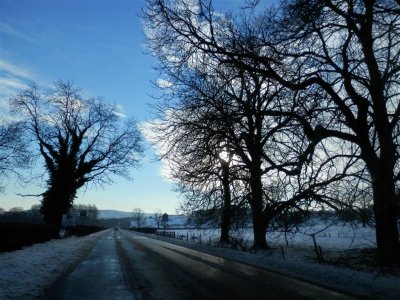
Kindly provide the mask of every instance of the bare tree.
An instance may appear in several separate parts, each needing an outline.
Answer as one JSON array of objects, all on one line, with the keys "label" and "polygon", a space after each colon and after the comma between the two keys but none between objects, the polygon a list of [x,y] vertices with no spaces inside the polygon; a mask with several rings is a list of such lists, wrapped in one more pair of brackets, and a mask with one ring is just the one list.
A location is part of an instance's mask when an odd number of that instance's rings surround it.
[{"label": "bare tree", "polygon": [[[175,41],[175,45],[164,56],[166,63],[179,61],[178,68],[185,62],[193,61],[193,55],[206,54],[219,64],[235,65],[240,69],[265,76],[302,95],[303,103],[311,105],[312,109],[304,111],[287,111],[281,114],[296,119],[311,143],[304,153],[313,160],[314,148],[328,140],[336,140],[343,150],[342,157],[354,157],[363,162],[370,176],[366,181],[373,191],[373,207],[376,226],[376,237],[380,260],[383,265],[393,265],[399,262],[399,238],[396,215],[395,190],[400,180],[399,152],[400,106],[398,95],[400,66],[400,18],[398,1],[302,1],[285,1],[279,10],[265,11],[255,16],[257,10],[252,10],[253,15],[248,15],[240,21],[214,12],[210,1],[197,1],[174,6],[160,0],[149,0],[145,17],[149,22],[148,35],[153,45],[160,49],[169,41]],[[329,195],[324,195],[327,201]]]},{"label": "bare tree", "polygon": [[[277,106],[280,87],[267,80],[264,76],[225,64],[221,65],[216,57],[205,47],[196,47],[193,43],[199,33],[203,39],[215,38],[209,36],[209,22],[215,21],[217,30],[211,31],[217,35],[230,28],[228,23],[224,23],[223,18],[214,20],[210,7],[206,7],[204,16],[200,6],[194,5],[167,7],[163,1],[150,1],[149,9],[145,12],[149,30],[148,39],[151,51],[160,61],[159,68],[163,74],[167,74],[173,92],[171,96],[181,100],[174,108],[164,107],[166,114],[173,115],[172,119],[174,136],[163,141],[173,139],[172,148],[184,141],[189,141],[177,157],[180,166],[185,153],[199,153],[196,157],[200,157],[196,163],[188,163],[194,174],[198,175],[205,170],[209,180],[212,173],[206,166],[211,165],[214,169],[214,175],[220,174],[219,179],[223,186],[227,202],[230,197],[229,180],[230,166],[217,156],[223,150],[221,145],[228,145],[228,152],[233,154],[245,170],[241,178],[249,188],[250,193],[245,196],[251,206],[254,232],[254,247],[267,248],[266,235],[267,222],[270,218],[266,217],[263,188],[263,177],[273,169],[297,168],[299,162],[274,162],[270,155],[265,151],[276,133],[290,121],[279,120],[280,114],[269,114],[269,110]],[[215,186],[210,186],[213,181],[208,180],[204,182],[209,187],[199,189],[204,195],[207,190],[208,195],[215,190]],[[188,15],[205,17],[196,26],[191,18],[185,19]],[[197,149],[206,149],[196,152],[188,149],[192,144]],[[220,165],[220,171],[216,173],[215,165]],[[175,136],[180,129],[184,134],[180,136]],[[155,7],[163,13],[156,13]],[[228,210],[231,205],[224,205]],[[171,150],[171,144],[166,146]],[[210,165],[207,161],[214,161]],[[178,174],[182,174],[180,168]]]},{"label": "bare tree", "polygon": [[143,227],[145,220],[145,212],[140,208],[134,208],[133,211],[132,216],[133,220],[135,223],[137,228],[140,229],[142,227]]},{"label": "bare tree", "polygon": [[[288,207],[307,203],[305,199],[312,197],[316,199],[316,193],[310,193],[310,189],[316,189],[321,183],[309,185],[298,192],[287,193],[292,197],[273,198],[265,192],[265,188],[270,185],[272,176],[278,176],[279,172],[290,175],[296,175],[302,164],[307,160],[309,143],[290,114],[281,114],[281,105],[290,94],[266,78],[252,72],[245,72],[234,68],[217,68],[211,65],[204,66],[208,75],[203,73],[202,68],[196,68],[192,63],[185,68],[181,65],[179,70],[170,64],[162,65],[162,70],[171,77],[171,83],[174,99],[158,108],[163,116],[157,120],[154,127],[158,142],[165,151],[162,157],[169,160],[173,177],[180,181],[179,189],[187,194],[185,205],[194,209],[211,212],[221,205],[222,210],[221,225],[221,241],[228,242],[228,234],[233,205],[231,191],[236,179],[242,181],[242,194],[241,199],[246,199],[252,210],[254,237],[254,247],[267,248],[266,231],[269,223],[278,215],[286,211]],[[325,184],[330,184],[339,177],[328,179]],[[234,207],[239,208],[243,203],[240,199]],[[208,213],[207,216],[214,217],[216,213]],[[294,109],[296,105],[288,104]],[[225,158],[220,157],[225,152]],[[168,47],[164,45],[162,51]],[[321,169],[315,173],[322,173]]]},{"label": "bare tree", "polygon": [[91,182],[97,184],[111,183],[111,174],[118,175],[129,179],[128,168],[138,166],[141,149],[141,136],[133,121],[123,122],[117,114],[116,107],[95,98],[86,98],[81,95],[79,89],[69,82],[56,82],[54,90],[48,93],[41,93],[35,85],[13,97],[9,100],[14,112],[19,114],[25,121],[25,127],[37,145],[39,154],[43,158],[48,176],[47,189],[43,194],[41,210],[46,222],[52,224],[60,224],[62,214],[67,212],[71,208],[78,189]]},{"label": "bare tree", "polygon": [[157,225],[158,230],[160,227],[162,215],[162,211],[160,209],[156,209],[154,212],[154,219]]},{"label": "bare tree", "polygon": [[[232,217],[232,211],[233,199],[231,190],[235,172],[241,167],[233,161],[233,154],[225,138],[226,132],[225,123],[219,119],[230,118],[228,114],[221,114],[219,110],[222,104],[214,97],[214,106],[210,104],[209,95],[214,93],[214,85],[201,80],[201,74],[192,74],[192,78],[187,78],[187,71],[180,74],[175,74],[178,78],[173,82],[180,85],[173,89],[176,99],[181,99],[177,102],[164,102],[157,109],[159,117],[153,126],[154,139],[161,151],[161,158],[168,160],[171,175],[178,184],[177,190],[185,195],[184,211],[190,214],[194,210],[213,211],[207,219],[203,218],[209,226],[213,224],[221,227],[221,242],[229,242],[229,230]],[[170,69],[164,70],[169,73]]]},{"label": "bare tree", "polygon": [[[396,217],[395,191],[400,179],[399,156],[399,145],[400,103],[398,94],[400,73],[400,5],[394,2],[368,1],[317,1],[312,4],[305,1],[294,1],[283,7],[285,16],[278,21],[281,34],[278,46],[269,43],[268,47],[275,59],[280,59],[291,67],[291,72],[282,73],[278,65],[259,56],[257,62],[263,60],[261,72],[275,79],[285,86],[295,90],[303,90],[309,96],[316,87],[327,93],[324,101],[318,101],[322,115],[310,119],[309,123],[314,129],[308,137],[319,143],[330,138],[343,141],[358,148],[355,152],[348,152],[348,155],[358,156],[364,163],[369,175],[369,182],[373,195],[373,206],[376,228],[376,238],[381,264],[392,265],[398,263],[400,258],[399,236]],[[309,8],[310,14],[304,14]]]},{"label": "bare tree", "polygon": [[[28,148],[28,142],[24,134],[23,125],[19,122],[7,122],[4,120],[0,120],[0,178],[2,179],[6,176],[15,175],[19,178],[20,172],[17,171],[29,166],[31,161],[31,154]],[[0,187],[1,192],[4,188],[3,183]]]}]

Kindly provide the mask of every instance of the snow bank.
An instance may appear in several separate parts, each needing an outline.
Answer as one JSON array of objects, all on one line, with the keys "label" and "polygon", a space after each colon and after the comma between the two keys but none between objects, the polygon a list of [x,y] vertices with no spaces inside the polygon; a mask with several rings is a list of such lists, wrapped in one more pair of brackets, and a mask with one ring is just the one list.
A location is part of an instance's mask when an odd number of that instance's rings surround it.
[{"label": "snow bank", "polygon": [[54,282],[54,280],[75,263],[94,246],[98,239],[108,231],[102,231],[83,237],[71,237],[63,239],[53,240],[40,244],[36,244],[21,250],[10,252],[0,253],[0,299],[32,299],[38,297],[43,293],[44,289]]}]

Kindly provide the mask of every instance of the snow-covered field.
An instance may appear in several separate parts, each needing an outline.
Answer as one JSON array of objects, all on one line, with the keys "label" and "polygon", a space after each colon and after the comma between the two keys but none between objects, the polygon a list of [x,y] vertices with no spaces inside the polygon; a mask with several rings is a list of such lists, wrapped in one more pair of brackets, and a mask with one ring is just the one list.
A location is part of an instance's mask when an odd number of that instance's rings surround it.
[{"label": "snow-covered field", "polygon": [[[377,271],[358,271],[349,268],[330,265],[320,265],[316,263],[310,236],[306,234],[294,236],[287,247],[282,237],[277,236],[271,240],[276,249],[272,251],[247,252],[234,250],[226,247],[207,246],[207,232],[211,235],[211,230],[206,231],[189,231],[185,233],[195,236],[202,232],[203,241],[200,245],[198,239],[180,240],[154,236],[164,240],[248,264],[268,269],[339,290],[365,296],[371,299],[400,299],[400,273],[384,274]],[[89,251],[98,239],[104,234],[112,234],[110,229],[84,237],[72,237],[60,240],[53,240],[46,243],[33,245],[22,250],[6,253],[0,253],[0,299],[30,299],[39,298],[42,293],[51,283]],[[329,231],[317,234],[317,242],[327,255],[345,248],[365,246],[374,241],[370,231],[361,229],[356,231],[356,237],[350,233],[354,234],[354,230],[349,231],[339,227],[332,227]],[[284,259],[280,249],[284,249],[285,257]],[[281,248],[277,245],[285,245]]]},{"label": "snow-covered field", "polygon": [[[319,225],[300,228],[298,232],[286,235],[282,232],[267,232],[267,239],[269,244],[273,246],[288,245],[288,246],[305,247],[314,246],[312,236],[313,234],[318,245],[325,249],[339,249],[337,250],[371,247],[375,246],[375,233],[372,228],[346,224],[337,224],[328,226],[323,224],[317,224]],[[213,244],[219,239],[220,233],[219,229],[166,229],[167,232],[173,232],[182,239],[186,240],[199,242]],[[247,228],[233,233],[234,237],[239,240],[249,248],[253,242],[253,232],[251,228]],[[160,228],[159,232],[162,233],[164,230]]]}]

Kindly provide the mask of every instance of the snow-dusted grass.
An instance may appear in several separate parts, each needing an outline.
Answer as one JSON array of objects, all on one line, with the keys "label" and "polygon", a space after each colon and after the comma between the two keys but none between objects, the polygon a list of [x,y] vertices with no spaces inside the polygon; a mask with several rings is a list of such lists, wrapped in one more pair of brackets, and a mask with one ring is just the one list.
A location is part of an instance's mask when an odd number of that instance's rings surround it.
[{"label": "snow-dusted grass", "polygon": [[40,297],[46,287],[50,285],[64,272],[75,263],[94,246],[98,239],[108,231],[102,231],[83,237],[70,237],[63,239],[57,239],[42,243],[33,245],[24,249],[11,252],[0,253],[0,299],[32,299]]},{"label": "snow-dusted grass", "polygon": [[[314,235],[318,245],[325,249],[349,249],[373,247],[375,244],[375,231],[370,227],[362,227],[361,225],[339,224],[332,225],[320,223],[314,226],[308,226],[300,227],[296,233],[286,235],[282,232],[268,232],[267,237],[268,243],[273,246],[285,245],[299,247],[309,247],[313,246],[313,242],[312,235]],[[185,240],[189,240],[198,242],[201,238],[202,243],[215,243],[219,238],[221,232],[217,229],[176,229],[170,230],[166,229],[166,231],[173,231],[178,236]],[[253,242],[253,230],[250,228],[231,233],[234,237],[239,240],[249,248]]]}]

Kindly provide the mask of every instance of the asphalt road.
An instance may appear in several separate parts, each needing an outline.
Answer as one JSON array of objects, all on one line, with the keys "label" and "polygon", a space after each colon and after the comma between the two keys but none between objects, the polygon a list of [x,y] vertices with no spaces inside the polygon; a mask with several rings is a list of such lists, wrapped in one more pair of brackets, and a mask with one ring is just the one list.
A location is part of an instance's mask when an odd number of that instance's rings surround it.
[{"label": "asphalt road", "polygon": [[119,231],[115,237],[111,233],[101,238],[88,256],[75,269],[58,280],[51,288],[46,298],[51,299],[170,299],[176,300],[183,299],[285,299],[355,299],[348,296],[304,282],[260,269],[172,244],[138,235],[128,231]]}]

